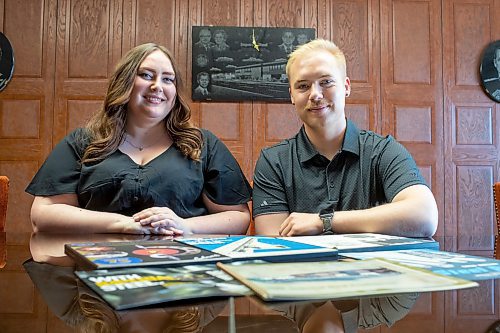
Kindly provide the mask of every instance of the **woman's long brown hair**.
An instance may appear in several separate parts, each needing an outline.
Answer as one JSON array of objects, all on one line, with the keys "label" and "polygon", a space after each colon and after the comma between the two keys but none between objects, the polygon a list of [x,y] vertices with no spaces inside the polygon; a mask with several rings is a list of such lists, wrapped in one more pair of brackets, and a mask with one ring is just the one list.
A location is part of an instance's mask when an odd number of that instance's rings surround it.
[{"label": "woman's long brown hair", "polygon": [[199,160],[202,144],[201,131],[190,123],[191,112],[185,99],[180,74],[169,51],[165,47],[152,43],[146,43],[131,49],[119,62],[109,80],[107,91],[103,106],[86,125],[86,129],[90,142],[83,153],[82,163],[89,163],[101,161],[117,150],[124,138],[127,118],[127,105],[139,67],[146,57],[155,51],[160,50],[168,57],[172,64],[175,74],[175,83],[177,91],[175,103],[167,117],[164,119],[165,127],[174,144],[181,151],[183,155],[193,160]]}]

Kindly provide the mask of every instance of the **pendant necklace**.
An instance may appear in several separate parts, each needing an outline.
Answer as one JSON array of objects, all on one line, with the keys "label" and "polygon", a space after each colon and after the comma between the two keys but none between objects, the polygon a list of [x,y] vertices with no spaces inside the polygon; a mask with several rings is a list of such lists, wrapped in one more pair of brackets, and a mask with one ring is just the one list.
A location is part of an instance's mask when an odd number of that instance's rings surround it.
[{"label": "pendant necklace", "polygon": [[137,149],[142,152],[145,149],[150,147],[156,143],[154,142],[151,144],[147,146],[137,146],[131,142],[131,141],[127,139],[127,136],[125,136],[124,140],[128,143],[133,147]]}]

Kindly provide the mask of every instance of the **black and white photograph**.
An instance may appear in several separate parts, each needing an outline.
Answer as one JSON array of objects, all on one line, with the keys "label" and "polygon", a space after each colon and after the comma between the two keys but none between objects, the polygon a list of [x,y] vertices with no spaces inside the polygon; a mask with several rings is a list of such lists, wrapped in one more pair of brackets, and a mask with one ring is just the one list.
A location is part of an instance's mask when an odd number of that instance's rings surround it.
[{"label": "black and white photograph", "polygon": [[483,87],[488,96],[500,104],[500,40],[496,41],[491,43],[485,49],[481,63],[480,70],[481,79]]},{"label": "black and white photograph", "polygon": [[315,28],[278,28],[207,26],[193,26],[192,31],[193,36],[192,55],[192,99],[196,101],[232,101],[251,100],[274,101],[281,102],[289,100],[288,83],[285,69],[289,54],[297,47],[315,38]]}]

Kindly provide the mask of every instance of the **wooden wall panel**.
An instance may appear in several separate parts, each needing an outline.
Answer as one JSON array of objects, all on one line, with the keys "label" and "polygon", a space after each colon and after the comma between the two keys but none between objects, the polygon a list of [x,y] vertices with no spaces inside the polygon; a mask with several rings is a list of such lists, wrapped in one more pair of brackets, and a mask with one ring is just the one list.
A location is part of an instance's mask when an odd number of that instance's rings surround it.
[{"label": "wooden wall panel", "polygon": [[[34,0],[26,1],[23,7],[18,6],[18,2],[14,0],[5,0],[4,7],[5,12],[9,13],[5,20],[3,28],[3,32],[9,39],[15,51],[15,72],[17,77],[23,77],[38,78],[42,77],[43,45],[44,7],[42,2]],[[19,25],[22,22],[24,28],[20,29]],[[29,46],[31,47],[23,47],[23,45]]]},{"label": "wooden wall panel", "polygon": [[[381,1],[381,18],[386,21],[381,21],[381,47],[383,51],[381,60],[382,116],[382,133],[392,135],[407,147],[416,160],[420,168],[429,170],[433,193],[437,200],[441,221],[443,217],[444,203],[443,162],[443,137],[442,56],[441,40],[433,37],[441,34],[441,27],[439,23],[441,15],[441,2],[436,0],[410,1]],[[443,235],[444,227],[441,223],[438,227],[437,235]]]},{"label": "wooden wall panel", "polygon": [[135,2],[134,5],[133,21],[135,24],[135,31],[134,46],[137,45],[149,42],[154,42],[165,46],[175,55],[176,47],[175,39],[177,31],[175,28],[175,9],[176,1],[139,0]]},{"label": "wooden wall panel", "polygon": [[331,5],[332,21],[331,39],[342,49],[346,57],[348,75],[352,82],[357,82],[370,83],[370,64],[373,60],[369,57],[368,32],[369,23],[368,18],[368,2],[364,0],[358,0],[356,1],[332,1]]},{"label": "wooden wall panel", "polygon": [[26,1],[20,6],[18,1],[12,0],[1,0],[0,5],[2,10],[0,30],[9,38],[14,50],[15,58],[15,66],[13,78],[5,90],[0,93],[0,173],[7,175],[11,180],[10,194],[6,228],[30,231],[32,226],[28,223],[21,225],[13,225],[9,223],[14,215],[26,217],[22,221],[29,221],[29,208],[31,204],[32,197],[24,193],[24,189],[51,148],[52,115],[53,109],[54,60],[56,19],[55,15],[57,2],[52,0],[40,1],[32,0]]},{"label": "wooden wall panel", "polygon": [[[58,3],[58,18],[56,64],[55,100],[53,141],[54,145],[58,142],[67,134],[74,129],[74,118],[70,119],[71,112],[70,107],[74,106],[77,101],[103,101],[108,78],[121,54],[121,31],[116,28],[121,26],[121,20],[116,19],[122,10],[122,3],[118,0],[99,0],[84,2],[72,0],[63,0]],[[97,110],[86,110],[87,114]]]},{"label": "wooden wall panel", "polygon": [[[453,250],[466,251],[471,254],[491,256],[493,251],[494,221],[492,191],[491,184],[499,179],[499,140],[498,127],[500,104],[491,101],[482,90],[479,77],[479,68],[482,51],[490,41],[500,39],[500,0],[455,0],[443,2],[443,25],[444,93],[445,173],[444,177],[446,184],[444,228],[447,236],[446,249]],[[451,293],[447,294],[445,324],[447,332],[465,331],[482,332],[499,316],[498,289],[492,281],[482,282],[479,289]]]},{"label": "wooden wall panel", "polygon": [[[70,1],[68,11],[69,9],[68,33],[67,46],[67,78],[107,78],[109,33],[108,32],[110,11],[110,3],[106,0],[94,0],[85,2],[77,1]],[[101,61],[94,61],[97,59]]]},{"label": "wooden wall panel", "polygon": [[395,28],[393,31],[393,83],[398,84],[410,83],[431,84],[431,36],[433,32],[430,24],[431,14],[431,3],[422,1],[416,2],[397,1],[393,3],[393,23]]},{"label": "wooden wall panel", "polygon": [[[446,55],[445,60],[447,69],[445,78],[446,86],[445,122],[446,140],[445,148],[447,161],[446,172],[446,178],[451,180],[449,184],[450,195],[446,197],[449,203],[446,213],[446,233],[450,236],[460,235],[460,230],[481,230],[487,233],[493,239],[493,225],[491,188],[484,187],[481,191],[487,191],[480,197],[485,198],[477,212],[476,221],[479,225],[460,218],[459,213],[468,209],[471,203],[467,201],[452,199],[465,195],[458,186],[464,182],[464,174],[458,171],[465,168],[469,170],[479,170],[488,169],[490,173],[488,183],[498,178],[498,131],[497,127],[499,107],[482,92],[478,74],[481,50],[489,43],[489,37],[495,34],[490,18],[493,6],[499,3],[494,1],[454,1],[446,7],[445,24],[445,34],[447,42],[444,49]],[[489,244],[475,244],[470,250],[485,250],[485,245],[491,250],[493,245],[490,239]],[[453,244],[451,249],[457,249],[458,244]],[[469,54],[475,52],[475,57]],[[465,224],[459,226],[460,221]]]},{"label": "wooden wall panel", "polygon": [[330,15],[330,30],[326,36],[319,36],[334,41],[344,52],[347,64],[347,74],[351,81],[352,88],[350,97],[346,101],[346,114],[353,119],[360,128],[380,131],[381,126],[380,99],[380,55],[379,35],[373,32],[379,30],[379,16],[374,14],[379,12],[379,1],[359,0],[354,1],[332,0],[328,5]]},{"label": "wooden wall panel", "polygon": [[[412,153],[436,197],[441,221],[444,189],[442,178],[443,172],[442,137],[443,112],[442,103],[442,83],[441,40],[432,37],[441,35],[441,27],[439,23],[441,15],[441,2],[437,0],[421,1],[390,0],[381,2],[381,103],[382,133],[392,135]],[[403,323],[394,327],[391,331],[410,332],[413,323],[413,331],[440,332],[444,331],[444,299],[442,294],[433,294],[427,303],[429,311],[423,313],[414,308]],[[443,235],[443,226],[439,224],[437,234]]]}]

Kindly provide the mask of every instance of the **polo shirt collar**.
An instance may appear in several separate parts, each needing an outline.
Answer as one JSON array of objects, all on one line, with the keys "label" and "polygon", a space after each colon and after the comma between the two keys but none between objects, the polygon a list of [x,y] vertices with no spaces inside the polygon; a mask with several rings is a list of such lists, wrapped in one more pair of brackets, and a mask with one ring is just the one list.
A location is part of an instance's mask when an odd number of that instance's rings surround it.
[{"label": "polo shirt collar", "polygon": [[[347,151],[355,154],[359,156],[359,130],[353,122],[347,119],[346,130],[342,147],[341,151]],[[314,157],[319,154],[307,136],[304,125],[303,124],[297,136],[297,142],[300,153],[300,162],[303,163],[310,160]]]},{"label": "polo shirt collar", "polygon": [[359,156],[360,152],[359,145],[359,138],[360,132],[355,123],[348,119],[347,121],[346,130],[342,147],[342,151],[347,151],[355,154]]}]

